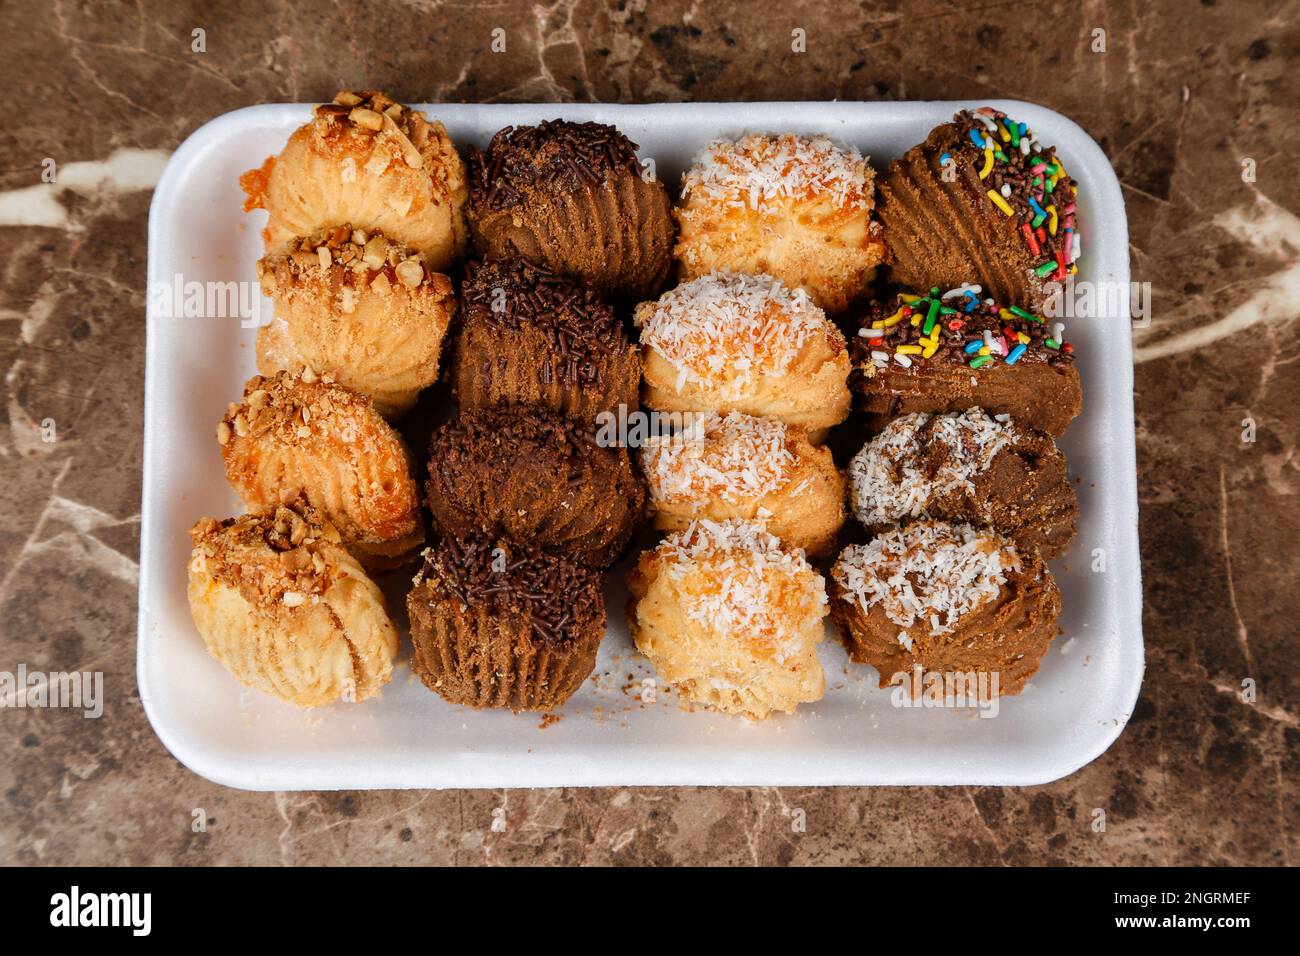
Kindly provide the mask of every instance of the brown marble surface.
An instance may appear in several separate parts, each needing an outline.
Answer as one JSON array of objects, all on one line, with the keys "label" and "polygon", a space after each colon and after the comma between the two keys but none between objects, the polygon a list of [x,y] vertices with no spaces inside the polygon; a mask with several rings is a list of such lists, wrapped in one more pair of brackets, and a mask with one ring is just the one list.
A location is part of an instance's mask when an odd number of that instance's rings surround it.
[{"label": "brown marble surface", "polygon": [[[0,133],[0,344],[6,418],[0,436],[0,667],[103,670],[108,700],[101,720],[64,710],[0,710],[0,863],[208,864],[257,863],[1067,863],[1280,864],[1300,859],[1300,704],[1297,470],[1300,250],[1296,116],[1299,3],[1165,0],[1152,4],[1008,2],[768,5],[725,3],[513,3],[233,4],[220,16],[203,3],[150,1],[131,4],[57,2],[5,7],[0,64],[12,100]],[[1101,143],[1120,174],[1129,210],[1134,278],[1153,283],[1153,322],[1134,332],[1147,678],[1131,724],[1103,757],[1065,780],[1029,789],[641,789],[253,794],[228,790],[193,775],[167,753],[144,718],[134,681],[144,347],[145,228],[151,187],[166,155],[205,119],[250,103],[328,99],[337,88],[366,84],[412,101],[1024,98],[1071,115]],[[58,186],[40,182],[46,157],[60,166]],[[507,53],[489,51],[495,27],[506,29]],[[807,53],[790,52],[793,29],[806,30]],[[193,29],[206,30],[206,53],[191,52]],[[492,832],[493,810],[505,806],[509,827]],[[1258,689],[1253,704],[1236,694],[1247,677]],[[804,810],[806,831],[792,832],[790,810]],[[195,807],[208,814],[206,832],[192,832]],[[44,420],[54,419],[57,441],[41,441]],[[1093,831],[1095,809],[1106,810],[1106,831]],[[1255,422],[1255,442],[1241,440],[1245,418]]]}]

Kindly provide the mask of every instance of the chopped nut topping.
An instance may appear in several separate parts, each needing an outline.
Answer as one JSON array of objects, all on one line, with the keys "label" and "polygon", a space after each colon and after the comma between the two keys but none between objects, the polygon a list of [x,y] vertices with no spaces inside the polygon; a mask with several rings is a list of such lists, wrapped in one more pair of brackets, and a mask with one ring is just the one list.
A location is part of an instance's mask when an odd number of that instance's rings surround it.
[{"label": "chopped nut topping", "polygon": [[300,547],[280,552],[279,561],[284,568],[291,571],[301,571],[313,566],[312,555],[305,549]]},{"label": "chopped nut topping", "polygon": [[320,545],[336,545],[339,539],[335,528],[322,524],[320,514],[303,500],[296,499],[269,511],[254,512],[222,521],[210,518],[201,519],[191,528],[190,535],[194,546],[191,556],[191,569],[237,588],[246,601],[264,608],[296,607],[317,600],[329,587],[335,575],[328,562],[328,552],[321,554]]},{"label": "chopped nut topping", "polygon": [[[385,295],[393,291],[394,281],[413,288],[429,280],[434,291],[441,295],[452,294],[452,285],[444,275],[425,271],[423,258],[415,254],[402,243],[395,242],[378,232],[369,233],[346,224],[327,228],[297,241],[297,247],[288,252],[264,257],[256,266],[263,290],[270,295],[279,290],[291,290],[296,280],[304,274],[314,275],[337,266],[346,270],[342,284],[331,274],[329,280],[342,312],[351,313],[355,309],[358,294],[368,286]],[[357,280],[349,280],[348,275],[357,275]]]},{"label": "chopped nut topping", "polygon": [[375,269],[383,265],[388,251],[388,241],[381,235],[374,235],[365,243],[363,257],[367,265]]},{"label": "chopped nut topping", "polygon": [[373,131],[377,131],[383,128],[383,116],[375,111],[358,106],[351,111],[349,118],[354,124]]},{"label": "chopped nut topping", "polygon": [[397,265],[396,272],[398,279],[407,286],[413,287],[417,286],[423,281],[424,271],[422,263],[417,259],[408,259]]},{"label": "chopped nut topping", "polygon": [[395,122],[393,117],[385,115],[384,120],[384,128],[391,135],[396,138],[402,153],[403,160],[408,167],[419,168],[423,165],[423,158],[419,151]]}]

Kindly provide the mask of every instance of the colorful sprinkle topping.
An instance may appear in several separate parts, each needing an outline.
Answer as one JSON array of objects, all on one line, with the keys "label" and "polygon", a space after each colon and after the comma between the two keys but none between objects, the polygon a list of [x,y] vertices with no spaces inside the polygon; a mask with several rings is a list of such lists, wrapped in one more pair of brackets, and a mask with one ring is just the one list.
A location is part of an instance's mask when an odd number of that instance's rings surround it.
[{"label": "colorful sprinkle topping", "polygon": [[1076,272],[1080,250],[1079,233],[1075,218],[1077,183],[1069,178],[1054,149],[1038,142],[1032,130],[987,106],[972,113],[963,111],[954,118],[960,136],[946,157],[957,162],[987,199],[1019,231],[1034,261],[1033,272],[1042,280],[1062,282],[1068,273]]},{"label": "colorful sprinkle topping", "polygon": [[[969,283],[941,294],[936,287],[923,296],[902,292],[894,303],[875,302],[853,341],[858,365],[885,368],[892,362],[909,369],[916,361],[933,360],[963,362],[976,371],[1002,363],[1013,366],[1022,361],[1038,361],[1058,365],[1073,360],[1074,347],[1064,340],[1065,323],[1054,322],[1049,325],[1044,318],[1017,306],[1005,307],[991,299],[979,299],[983,287]],[[949,301],[962,304],[961,312],[948,305]]]}]

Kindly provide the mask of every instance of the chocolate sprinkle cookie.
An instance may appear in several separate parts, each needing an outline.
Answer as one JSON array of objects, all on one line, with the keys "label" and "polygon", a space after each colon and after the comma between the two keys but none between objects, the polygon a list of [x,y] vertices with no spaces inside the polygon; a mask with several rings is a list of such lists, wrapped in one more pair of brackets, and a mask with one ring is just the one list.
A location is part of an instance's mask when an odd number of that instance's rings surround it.
[{"label": "chocolate sprinkle cookie", "polygon": [[551,646],[576,639],[584,626],[603,616],[603,600],[596,575],[582,566],[511,540],[472,532],[462,540],[447,535],[437,547],[428,550],[420,578],[429,583],[428,599],[453,599],[467,607],[491,606],[495,613],[519,612],[526,615],[536,638]]},{"label": "chocolate sprinkle cookie", "polygon": [[599,185],[610,173],[622,170],[640,176],[640,165],[636,153],[638,147],[613,126],[591,122],[576,123],[557,119],[540,123],[536,126],[506,127],[494,135],[486,151],[474,148],[469,151],[469,182],[472,202],[498,210],[522,202],[527,189],[537,187],[575,191],[584,184]]},{"label": "chocolate sprinkle cookie", "polygon": [[592,289],[576,283],[542,264],[520,258],[499,262],[469,264],[461,291],[466,321],[481,320],[512,331],[536,327],[545,337],[558,374],[569,382],[597,383],[600,371],[598,360],[627,347],[627,339],[613,309]]},{"label": "chocolate sprinkle cookie", "polygon": [[604,295],[622,301],[634,301],[654,295],[667,279],[676,229],[668,196],[662,183],[642,171],[634,143],[610,125],[555,120],[528,127],[507,127],[496,134],[486,150],[471,150],[468,171],[470,199],[467,215],[474,244],[480,258],[502,260],[522,255],[585,282]]},{"label": "chocolate sprinkle cookie", "polygon": [[469,265],[462,287],[462,326],[453,346],[452,380],[461,407],[481,407],[508,404],[538,405],[591,423],[602,411],[617,412],[619,404],[633,410],[638,406],[641,363],[637,347],[630,343],[612,308],[593,289],[565,277],[545,265],[520,258]]},{"label": "chocolate sprinkle cookie", "polygon": [[450,702],[473,707],[507,707],[513,710],[547,711],[564,703],[592,673],[606,623],[599,573],[505,537],[474,532],[461,539],[448,537],[425,553],[425,562],[407,599],[413,648],[412,670],[431,689]]},{"label": "chocolate sprinkle cookie", "polygon": [[502,533],[596,569],[610,565],[624,549],[644,515],[646,492],[624,449],[598,445],[594,428],[543,409],[522,406],[463,410],[459,419],[435,430],[430,446],[429,477],[426,487],[427,503],[441,532],[464,537],[474,531]]}]

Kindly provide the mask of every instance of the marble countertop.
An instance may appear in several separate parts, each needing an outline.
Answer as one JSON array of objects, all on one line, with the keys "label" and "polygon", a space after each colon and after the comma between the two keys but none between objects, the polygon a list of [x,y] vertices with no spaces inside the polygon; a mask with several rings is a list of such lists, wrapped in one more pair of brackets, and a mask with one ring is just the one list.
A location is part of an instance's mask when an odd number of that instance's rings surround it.
[{"label": "marble countertop", "polygon": [[[742,3],[381,4],[325,6],[306,16],[279,0],[220,17],[198,2],[117,4],[39,3],[0,38],[13,104],[0,133],[0,350],[7,415],[0,436],[0,671],[58,667],[104,672],[106,706],[99,720],[68,710],[0,709],[0,864],[622,863],[1283,864],[1300,858],[1300,713],[1297,426],[1300,296],[1300,231],[1295,117],[1297,25],[1294,3],[1161,2],[1139,5],[1006,2],[964,12],[938,3],[808,4],[764,16]],[[251,103],[328,100],[338,88],[366,85],[408,101],[624,101],[1016,98],[1039,102],[1073,117],[1103,146],[1119,173],[1128,206],[1134,279],[1151,283],[1152,322],[1134,332],[1147,674],[1131,723],[1104,756],[1066,779],[1032,789],[637,789],[253,794],[226,789],[195,776],[169,756],[144,717],[134,679],[143,389],[146,226],[151,190],[170,151],[207,118]],[[506,51],[493,53],[493,30],[505,30]],[[793,31],[802,29],[807,51],[791,51]]]}]

